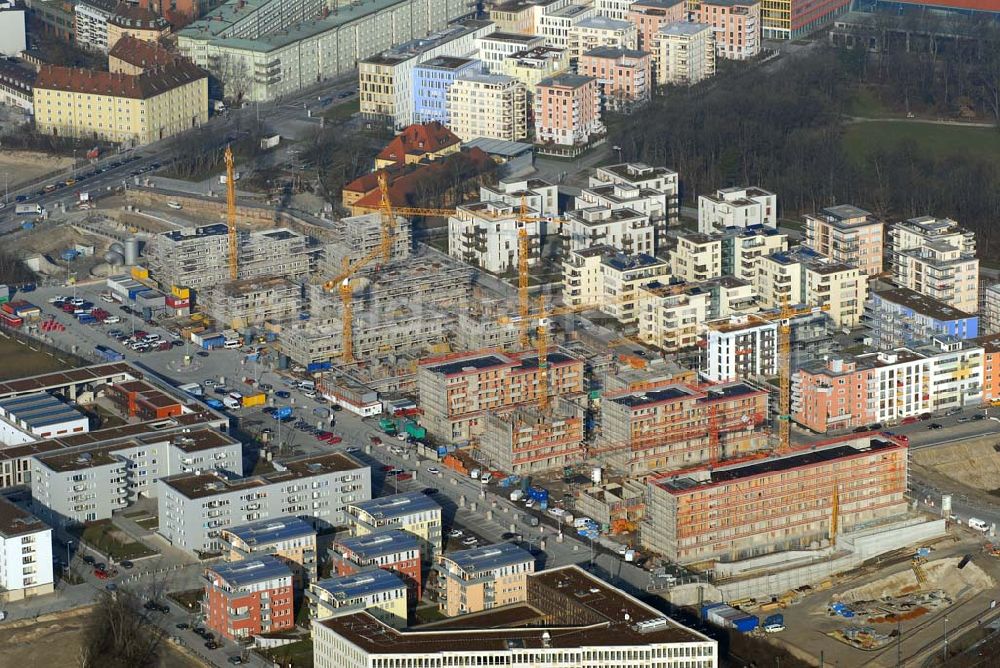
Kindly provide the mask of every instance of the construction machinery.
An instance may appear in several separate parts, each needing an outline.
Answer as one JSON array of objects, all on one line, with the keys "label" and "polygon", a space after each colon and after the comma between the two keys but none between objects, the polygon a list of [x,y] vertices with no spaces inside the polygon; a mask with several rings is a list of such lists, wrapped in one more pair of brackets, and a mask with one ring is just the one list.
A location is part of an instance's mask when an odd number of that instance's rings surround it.
[{"label": "construction machinery", "polygon": [[238,240],[236,226],[236,197],[234,159],[230,144],[227,145],[224,156],[226,168],[227,210],[228,250],[228,260],[230,276],[230,280],[236,281],[238,277]]}]

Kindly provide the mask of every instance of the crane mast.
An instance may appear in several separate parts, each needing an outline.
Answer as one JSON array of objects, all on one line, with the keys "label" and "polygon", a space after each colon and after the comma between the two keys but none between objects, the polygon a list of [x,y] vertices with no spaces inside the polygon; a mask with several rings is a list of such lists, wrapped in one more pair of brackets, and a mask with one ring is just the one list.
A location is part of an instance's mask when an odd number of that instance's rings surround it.
[{"label": "crane mast", "polygon": [[225,160],[227,179],[227,220],[228,242],[228,260],[230,280],[235,281],[238,277],[238,242],[236,226],[236,201],[234,159],[231,146],[227,145],[225,153]]}]

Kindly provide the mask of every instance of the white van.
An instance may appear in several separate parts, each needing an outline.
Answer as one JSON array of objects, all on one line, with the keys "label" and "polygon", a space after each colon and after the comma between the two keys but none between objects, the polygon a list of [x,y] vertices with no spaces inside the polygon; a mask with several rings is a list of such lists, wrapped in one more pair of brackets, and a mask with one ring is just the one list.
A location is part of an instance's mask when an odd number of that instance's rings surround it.
[{"label": "white van", "polygon": [[311,380],[302,380],[297,383],[298,388],[303,391],[315,391],[315,382]]},{"label": "white van", "polygon": [[989,524],[984,520],[972,517],[967,522],[967,524],[971,529],[982,532],[985,532],[989,530]]},{"label": "white van", "polygon": [[492,474],[489,472],[483,472],[480,478],[480,482],[482,485],[486,485],[490,483],[492,479]]},{"label": "white van", "polygon": [[179,203],[175,201],[168,201],[167,204],[169,208],[173,209],[178,210],[182,209],[182,205]]},{"label": "white van", "polygon": [[229,409],[237,409],[241,407],[240,401],[232,397],[227,395],[222,400],[225,407]]},{"label": "white van", "polygon": [[241,347],[241,342],[237,339],[225,340],[223,348],[228,349],[237,349]]}]

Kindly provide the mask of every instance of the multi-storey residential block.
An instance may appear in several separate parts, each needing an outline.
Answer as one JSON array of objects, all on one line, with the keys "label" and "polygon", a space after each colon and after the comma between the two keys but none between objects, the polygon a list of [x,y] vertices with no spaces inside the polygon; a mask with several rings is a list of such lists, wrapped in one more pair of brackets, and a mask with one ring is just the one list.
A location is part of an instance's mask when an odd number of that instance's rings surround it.
[{"label": "multi-storey residential block", "polygon": [[1000,282],[988,287],[982,291],[982,307],[980,310],[980,328],[983,332],[991,334],[1000,333]]},{"label": "multi-storey residential block", "polygon": [[501,70],[502,74],[516,78],[528,88],[529,94],[533,95],[536,87],[543,79],[550,78],[568,72],[570,67],[569,54],[566,49],[552,46],[542,46],[515,52],[506,57],[502,63]]},{"label": "multi-storey residential block", "polygon": [[151,9],[142,6],[129,3],[119,3],[107,22],[107,40],[108,48],[113,48],[121,38],[129,36],[142,41],[157,42],[171,33],[171,23]]},{"label": "multi-storey residential block", "polygon": [[594,5],[599,15],[617,20],[626,20],[628,16],[630,5],[632,4],[631,0],[595,0]]},{"label": "multi-storey residential block", "polygon": [[306,582],[315,580],[317,575],[317,533],[315,527],[307,521],[294,516],[284,516],[226,528],[220,531],[220,539],[225,557],[230,562],[255,559],[264,555],[272,556],[285,563],[291,570],[295,587],[302,588]]},{"label": "multi-storey residential block", "polygon": [[715,31],[716,50],[719,57],[737,60],[746,60],[754,57],[760,52],[762,27],[761,20],[761,0],[700,0],[694,13],[696,22],[712,25]]},{"label": "multi-storey residential block", "polygon": [[423,591],[422,564],[420,541],[418,537],[402,529],[388,528],[364,535],[352,537],[345,536],[335,539],[328,552],[334,572],[338,575],[350,575],[372,567],[381,568],[395,573],[404,581],[410,592],[411,601],[415,602],[419,600]]},{"label": "multi-storey residential block", "polygon": [[907,446],[895,441],[867,436],[846,438],[814,444],[811,448],[757,462],[748,462],[665,473],[649,479],[647,510],[639,531],[642,545],[680,564],[715,560],[737,560],[787,550],[805,549],[829,539],[836,532],[845,533],[875,521],[904,516],[907,509]]},{"label": "multi-storey residential block", "polygon": [[[668,226],[679,219],[679,175],[675,171],[662,167],[655,167],[642,163],[619,163],[596,168],[589,178],[588,186],[577,198],[576,208],[580,208],[580,202],[603,205],[613,208],[630,208],[649,216],[656,229],[654,244],[658,251],[665,243]],[[614,189],[607,186],[619,186]]]},{"label": "multi-storey residential block", "polygon": [[524,406],[509,410],[488,413],[479,443],[480,452],[485,456],[491,468],[519,475],[555,470],[584,460],[584,410],[571,402],[558,397],[545,412],[534,406]]},{"label": "multi-storey residential block", "polygon": [[925,343],[936,336],[952,336],[959,339],[971,339],[979,336],[979,316],[963,312],[948,305],[906,288],[873,291],[866,304],[864,318],[871,332],[872,346],[879,350],[888,350]]},{"label": "multi-storey residential block", "polygon": [[707,333],[707,351],[702,375],[709,380],[719,382],[747,378],[768,378],[776,376],[778,372],[778,324],[752,315],[737,315],[724,320],[709,323]]},{"label": "multi-storey residential block", "polygon": [[751,282],[755,280],[758,258],[774,253],[788,251],[788,236],[774,228],[761,225],[753,225],[745,228],[728,228],[721,236],[721,270],[723,274]]},{"label": "multi-storey residential block", "polygon": [[726,231],[727,228],[745,228],[753,226],[777,227],[777,198],[775,194],[755,187],[732,187],[718,190],[714,195],[700,195],[698,199],[698,231],[707,234]]},{"label": "multi-storey residential block", "polygon": [[108,38],[108,21],[114,13],[117,3],[113,0],[82,0],[75,5],[73,13],[75,40],[82,48],[106,53],[109,49]]},{"label": "multi-storey residential block", "polygon": [[532,34],[512,33],[496,31],[490,31],[477,37],[475,41],[475,46],[478,57],[482,63],[485,71],[491,73],[498,73],[502,71],[503,63],[508,57],[516,53],[545,46],[546,42],[544,38]]},{"label": "multi-storey residential block", "polygon": [[413,70],[414,120],[418,123],[439,122],[445,125],[451,125],[447,100],[447,93],[457,77],[470,72],[481,72],[483,63],[475,59],[450,56],[439,56],[420,63]]},{"label": "multi-storey residential block", "polygon": [[306,593],[310,608],[310,617],[314,620],[323,620],[359,612],[367,612],[383,623],[394,628],[404,628],[407,624],[407,606],[408,596],[406,584],[396,573],[379,568],[368,568],[351,574],[338,576],[312,583]]},{"label": "multi-storey residential block", "polygon": [[1000,405],[1000,336],[994,335],[981,337],[974,342],[983,347],[983,393],[982,400],[983,404],[996,406]]},{"label": "multi-storey residential block", "polygon": [[637,48],[647,52],[651,51],[655,36],[663,26],[671,23],[683,21],[686,17],[685,2],[681,0],[638,0],[630,4],[626,19],[633,23],[637,26]]},{"label": "multi-storey residential block", "polygon": [[519,234],[523,229],[528,238],[528,266],[536,265],[541,245],[541,223],[537,220],[538,212],[530,207],[526,213],[532,219],[519,221],[520,204],[508,203],[504,201],[480,201],[459,206],[448,222],[449,255],[492,273],[501,274],[513,271],[517,268],[520,256]]},{"label": "multi-storey residential block", "polygon": [[230,640],[238,640],[265,633],[287,631],[295,627],[293,575],[287,564],[277,558],[265,555],[257,558],[231,563],[218,564],[207,569],[204,601],[205,627]]},{"label": "multi-storey residential block", "polygon": [[35,126],[39,132],[64,137],[98,139],[135,146],[160,140],[191,128],[200,126],[208,120],[208,78],[206,73],[186,60],[179,59],[165,67],[136,75],[130,75],[47,65],[40,69],[34,85]]},{"label": "multi-storey residential block", "polygon": [[566,212],[563,228],[568,241],[567,248],[571,251],[581,250],[599,245],[607,245],[627,254],[652,254],[655,250],[655,227],[648,216],[630,208],[612,208],[591,205],[587,207]]},{"label": "multi-storey residential block", "polygon": [[596,10],[591,6],[584,4],[563,4],[558,7],[554,5],[546,9],[538,19],[535,32],[544,38],[546,43],[555,47],[568,49],[570,42],[570,31],[581,22],[597,16]]},{"label": "multi-storey residential block", "polygon": [[804,244],[835,261],[856,266],[866,275],[871,276],[883,273],[883,248],[884,224],[871,213],[850,205],[839,205],[823,209],[817,214],[805,216],[806,227]]},{"label": "multi-storey residential block", "polygon": [[528,91],[525,85],[517,79],[507,75],[466,72],[458,76],[447,91],[446,97],[451,130],[465,141],[481,138],[515,141],[528,137]]},{"label": "multi-storey residential block", "polygon": [[647,254],[626,255],[607,245],[598,245],[577,251],[570,251],[568,258],[563,264],[563,293],[566,304],[570,306],[590,305],[607,313],[624,323],[635,322],[639,287],[655,282],[670,282],[669,265],[663,260]]},{"label": "multi-storey residential block", "polygon": [[22,65],[18,60],[0,60],[0,104],[20,109],[29,114],[33,114],[34,106],[33,86],[38,73],[32,68]]},{"label": "multi-storey residential block", "polygon": [[850,361],[836,359],[803,365],[792,378],[792,414],[796,421],[819,433],[877,423],[885,424],[929,412],[976,406],[982,402],[985,358],[983,348],[974,342],[963,342],[950,337],[940,337],[923,346],[859,355]]},{"label": "multi-storey residential block", "polygon": [[847,0],[767,0],[762,3],[761,15],[763,39],[796,39],[815,31],[849,9],[851,3]]},{"label": "multi-storey residential block", "polygon": [[472,53],[476,47],[478,38],[484,37],[493,31],[494,26],[486,21],[469,20],[463,23],[455,24],[434,34],[409,41],[358,61],[360,113],[367,119],[391,121],[398,129],[415,123],[414,76],[415,69],[424,62],[441,56],[462,57]]},{"label": "multi-storey residential block", "polygon": [[637,28],[634,24],[624,20],[618,20],[600,16],[594,16],[579,21],[573,26],[569,28],[567,47],[570,53],[571,60],[579,60],[586,52],[602,47],[617,48],[631,50],[637,50]]},{"label": "multi-storey residential block", "polygon": [[424,359],[417,366],[417,384],[421,407],[424,412],[423,425],[433,434],[448,441],[468,439],[482,433],[485,418],[488,413],[539,401],[540,382],[545,380],[550,396],[580,394],[583,390],[583,361],[559,350],[551,350],[547,356],[548,369],[544,372],[538,368],[538,356],[535,352],[503,353],[492,351],[464,352]]},{"label": "multi-storey residential block", "polygon": [[54,588],[52,536],[51,528],[4,497],[0,497],[0,588],[0,601],[9,602],[53,592]]},{"label": "multi-storey residential block", "polygon": [[760,310],[752,283],[735,277],[726,275],[700,284],[699,286],[710,293],[708,317],[709,320],[716,320],[754,313]]},{"label": "multi-storey residential block", "polygon": [[510,541],[450,553],[438,556],[436,566],[439,608],[440,612],[449,617],[488,610],[526,601],[528,596],[527,587],[528,576],[535,571],[535,556]]},{"label": "multi-storey residential block", "polygon": [[728,459],[757,450],[767,441],[762,429],[766,421],[768,393],[738,382],[700,387],[671,383],[606,394],[602,399],[602,434],[595,450],[596,455],[630,476],[641,476],[653,471],[678,469],[707,462],[713,459]]},{"label": "multi-storey residential block", "polygon": [[421,492],[408,492],[361,501],[349,504],[346,509],[346,520],[352,536],[365,536],[389,528],[397,528],[416,536],[421,544],[421,554],[424,559],[431,559],[442,551],[442,508],[429,496]]},{"label": "multi-storey residential block", "polygon": [[536,142],[568,146],[586,145],[593,137],[603,135],[605,130],[600,113],[600,93],[596,79],[572,74],[563,74],[540,81],[536,88],[534,102],[534,115]]},{"label": "multi-storey residential block", "polygon": [[639,289],[637,303],[638,337],[642,341],[666,351],[671,351],[693,347],[698,343],[699,334],[711,308],[711,293],[700,285],[680,284],[666,284],[655,282],[643,286]]},{"label": "multi-storey residential block", "polygon": [[979,262],[976,256],[975,234],[959,226],[954,220],[924,216],[894,224],[889,231],[889,252],[893,273],[893,282],[899,286],[909,288],[966,312],[978,312]]},{"label": "multi-storey residential block", "polygon": [[265,278],[231,281],[205,289],[200,293],[202,309],[223,326],[242,332],[249,327],[261,327],[267,322],[278,322],[295,316],[302,311],[302,290],[301,285],[283,277],[267,277]]},{"label": "multi-storey residential block", "polygon": [[[559,208],[558,187],[543,179],[535,178],[511,178],[500,179],[496,186],[481,186],[479,200],[483,201],[502,202],[511,206],[520,207],[523,201],[529,211],[536,212],[536,216],[555,217],[559,215]],[[543,234],[551,233],[547,223],[543,221],[540,231]]]},{"label": "multi-storey residential block", "polygon": [[531,35],[538,34],[535,28],[540,17],[544,12],[568,5],[569,0],[507,0],[502,2],[491,3],[487,8],[490,20],[496,24],[498,31]]},{"label": "multi-storey residential block", "polygon": [[162,478],[156,482],[159,504],[159,533],[175,547],[194,552],[218,551],[223,548],[222,531],[229,527],[291,515],[307,518],[319,528],[346,525],[345,507],[371,496],[371,469],[339,452],[296,458],[277,465],[275,472],[244,478],[229,478],[213,473],[195,472]]},{"label": "multi-storey residential block", "polygon": [[758,258],[755,285],[762,307],[775,309],[785,305],[805,304],[823,308],[837,327],[855,327],[859,325],[864,311],[864,304],[867,297],[867,279],[858,268],[849,265],[832,262],[807,247],[800,246],[786,252],[779,252]]},{"label": "multi-storey residential block", "polygon": [[600,47],[582,53],[577,64],[577,74],[597,78],[604,110],[619,111],[627,110],[650,100],[652,87],[651,74],[651,59],[648,53],[640,51],[614,47]]},{"label": "multi-storey residential block", "polygon": [[444,627],[438,629],[397,631],[370,614],[357,613],[313,623],[314,661],[319,668],[369,668],[398,662],[410,668],[437,668],[443,665],[475,661],[485,665],[530,665],[534,668],[556,668],[573,665],[612,666],[627,656],[634,665],[661,668],[716,668],[719,662],[716,642],[665,617],[660,612],[577,567],[569,566],[528,575],[526,607],[537,610],[545,621],[541,626],[508,629],[509,609],[477,613],[475,629]]},{"label": "multi-storey residential block", "polygon": [[702,24],[676,21],[662,25],[653,37],[650,49],[653,55],[653,68],[656,73],[656,84],[661,85],[671,85],[690,86],[713,76],[716,70],[714,33],[712,27]]},{"label": "multi-storey residential block", "polygon": [[698,232],[690,232],[678,235],[676,247],[669,252],[671,274],[681,280],[691,282],[699,282],[722,276],[722,238]]}]

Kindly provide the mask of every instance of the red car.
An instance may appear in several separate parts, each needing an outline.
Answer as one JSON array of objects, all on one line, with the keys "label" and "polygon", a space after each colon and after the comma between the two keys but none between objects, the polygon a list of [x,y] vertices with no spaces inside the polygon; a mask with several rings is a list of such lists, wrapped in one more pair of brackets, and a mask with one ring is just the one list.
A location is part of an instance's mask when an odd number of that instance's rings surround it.
[{"label": "red car", "polygon": [[412,479],[412,474],[408,473],[401,473],[396,476],[396,480],[399,481],[404,481]]},{"label": "red car", "polygon": [[342,437],[335,435],[331,435],[331,437],[326,439],[325,439],[328,443],[333,444],[338,444],[342,442]]},{"label": "red car", "polygon": [[93,573],[96,578],[103,580],[107,579],[111,576],[108,571],[100,569],[95,569]]},{"label": "red car", "polygon": [[905,417],[901,422],[901,424],[912,424],[917,422],[920,420],[915,416]]},{"label": "red car", "polygon": [[382,467],[382,471],[387,472],[391,471],[395,468],[391,465],[385,465]]},{"label": "red car", "polygon": [[332,432],[320,431],[315,434],[317,440],[324,441],[328,440],[329,437],[333,436]]},{"label": "red car", "polygon": [[62,311],[68,313],[73,313],[77,307],[71,303],[64,303],[61,308]]}]

